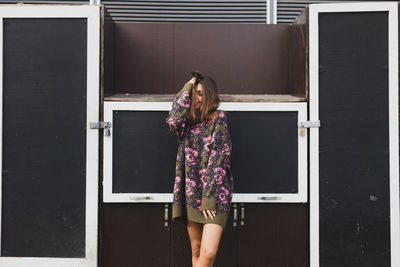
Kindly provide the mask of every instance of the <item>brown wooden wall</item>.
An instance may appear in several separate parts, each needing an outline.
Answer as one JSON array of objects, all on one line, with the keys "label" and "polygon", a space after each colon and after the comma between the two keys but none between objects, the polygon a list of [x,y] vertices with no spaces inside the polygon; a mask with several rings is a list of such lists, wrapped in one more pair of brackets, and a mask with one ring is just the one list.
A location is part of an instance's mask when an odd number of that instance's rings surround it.
[{"label": "brown wooden wall", "polygon": [[190,72],[196,69],[213,78],[219,87],[219,93],[226,94],[290,94],[305,95],[306,82],[305,77],[305,56],[306,48],[304,26],[285,24],[218,24],[208,23],[204,24],[196,23],[105,23],[105,96],[128,93],[135,94],[175,94],[183,84],[190,79]]},{"label": "brown wooden wall", "polygon": [[[190,72],[196,69],[213,78],[219,86],[219,93],[228,94],[291,94],[305,97],[308,89],[307,72],[307,22],[304,16],[292,25],[286,24],[237,24],[155,23],[105,23],[103,48],[104,52],[104,97],[116,94],[175,94],[190,78]],[[256,203],[236,203],[238,214],[237,226],[233,226],[233,207],[222,237],[216,261],[214,266],[249,266],[300,267],[309,265],[309,217],[308,204],[288,203],[272,203],[266,204]],[[183,226],[172,224],[164,225],[165,203],[142,204],[144,203],[118,204],[102,203],[102,190],[100,187],[99,232],[99,266],[110,267],[141,266],[191,266],[191,251],[187,231]],[[171,203],[167,203],[169,210],[169,220],[171,217]],[[243,206],[245,214],[244,220],[240,220]],[[102,164],[100,164],[100,174],[102,174]]]}]

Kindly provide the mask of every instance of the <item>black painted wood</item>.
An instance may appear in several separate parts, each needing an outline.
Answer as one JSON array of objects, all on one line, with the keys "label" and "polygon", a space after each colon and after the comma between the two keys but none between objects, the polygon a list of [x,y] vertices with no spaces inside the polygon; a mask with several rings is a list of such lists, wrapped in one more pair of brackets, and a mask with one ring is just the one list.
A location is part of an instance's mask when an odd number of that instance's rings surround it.
[{"label": "black painted wood", "polygon": [[234,177],[235,187],[235,193],[298,193],[298,130],[297,126],[298,116],[297,112],[291,111],[229,111],[227,115],[232,144],[231,163],[232,173]]},{"label": "black painted wood", "polygon": [[[264,111],[227,111],[229,129],[232,142],[232,153],[231,164],[235,182],[235,192],[246,193],[298,193],[298,161],[297,112],[287,111],[278,112]],[[169,133],[167,124],[165,123],[166,111],[113,111],[113,193],[172,193],[177,149],[176,137],[173,132]]]},{"label": "black painted wood", "polygon": [[390,225],[389,160],[388,65],[388,12],[344,12],[342,13],[323,13],[319,15],[319,114],[321,122],[319,138],[320,242],[320,267],[390,266]]},{"label": "black painted wood", "polygon": [[34,257],[85,257],[86,133],[87,24],[86,19],[14,18],[4,20],[3,104],[2,191],[1,252],[2,256]]},{"label": "black painted wood", "polygon": [[175,168],[178,145],[177,142],[177,137],[174,132],[169,132],[169,128],[164,119],[168,116],[168,111],[118,111],[113,111],[113,193],[172,193],[175,174]]}]

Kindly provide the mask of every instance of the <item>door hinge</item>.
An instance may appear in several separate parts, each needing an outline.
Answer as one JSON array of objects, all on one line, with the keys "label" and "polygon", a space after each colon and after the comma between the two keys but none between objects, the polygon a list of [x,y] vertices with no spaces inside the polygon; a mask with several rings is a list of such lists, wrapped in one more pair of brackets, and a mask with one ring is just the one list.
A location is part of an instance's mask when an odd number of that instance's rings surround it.
[{"label": "door hinge", "polygon": [[105,134],[106,136],[110,136],[110,134],[111,122],[106,122],[100,121],[102,122],[90,122],[90,129],[105,129]]}]

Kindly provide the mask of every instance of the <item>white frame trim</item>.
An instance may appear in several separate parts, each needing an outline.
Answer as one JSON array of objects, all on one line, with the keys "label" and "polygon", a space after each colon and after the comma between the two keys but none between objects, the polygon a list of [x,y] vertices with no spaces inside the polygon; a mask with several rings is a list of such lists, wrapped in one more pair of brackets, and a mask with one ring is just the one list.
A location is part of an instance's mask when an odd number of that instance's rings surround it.
[{"label": "white frame trim", "polygon": [[[85,242],[86,246],[85,250],[86,254],[86,258],[64,258],[42,257],[8,257],[0,256],[0,266],[17,267],[29,266],[52,267],[56,266],[61,267],[93,267],[97,266],[98,206],[98,179],[99,157],[98,153],[99,143],[99,135],[98,130],[90,130],[89,121],[99,121],[99,79],[100,27],[100,6],[92,5],[59,5],[25,4],[23,5],[0,5],[0,51],[3,51],[3,19],[10,18],[87,18],[88,37],[87,42],[87,105],[86,166],[86,215]],[[3,63],[0,66],[0,105],[3,106]],[[0,52],[0,62],[3,62],[3,52]],[[1,206],[1,177],[0,178],[0,208]],[[0,116],[1,128],[3,124],[1,115]],[[0,131],[0,140],[2,140],[2,131]],[[0,149],[2,152],[2,142],[0,142]],[[0,168],[2,169],[2,160],[0,160]]]},{"label": "white frame trim", "polygon": [[[390,202],[391,232],[391,267],[400,266],[400,237],[399,214],[399,170],[398,127],[398,2],[365,2],[363,3],[341,3],[309,4],[309,34],[310,38],[309,47],[310,54],[309,61],[309,73],[310,89],[309,93],[310,113],[310,121],[319,120],[319,98],[318,93],[319,78],[318,65],[319,61],[318,54],[319,56],[318,43],[319,39],[318,32],[318,14],[324,12],[335,12],[388,11],[389,15],[388,19],[389,35],[389,53],[388,57],[389,63],[389,114],[390,182]],[[319,150],[319,128],[310,128],[310,267],[319,267],[320,262],[319,255]]]},{"label": "white frame trim", "polygon": [[277,24],[277,7],[278,3],[276,2],[279,0],[266,0],[267,12],[267,19],[266,23],[269,24]]},{"label": "white frame trim", "polygon": [[[103,183],[103,202],[172,202],[173,198],[173,193],[112,193],[112,151],[113,119],[112,115],[114,110],[124,110],[131,111],[138,110],[161,111],[169,111],[172,107],[172,102],[148,102],[104,101],[104,121],[111,122],[110,136],[104,136]],[[245,194],[243,193],[234,193],[232,202],[249,202],[253,203],[258,202],[262,203],[273,202],[283,203],[284,202],[307,202],[307,129],[305,129],[305,136],[298,136],[298,172],[299,174],[298,193],[284,193],[276,194],[254,193]],[[307,120],[307,102],[270,103],[272,102],[259,103],[221,102],[220,109],[228,111],[298,111],[298,121],[303,121]],[[266,197],[266,200],[260,199],[260,197]]]}]

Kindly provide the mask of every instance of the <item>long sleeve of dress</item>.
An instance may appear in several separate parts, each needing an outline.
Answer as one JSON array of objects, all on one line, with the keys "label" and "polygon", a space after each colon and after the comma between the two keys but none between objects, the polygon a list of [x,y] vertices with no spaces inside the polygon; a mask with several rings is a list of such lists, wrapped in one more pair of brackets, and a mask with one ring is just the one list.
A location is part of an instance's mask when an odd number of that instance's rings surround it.
[{"label": "long sleeve of dress", "polygon": [[176,95],[172,103],[172,108],[169,112],[169,114],[166,119],[166,123],[168,123],[171,130],[172,130],[176,133],[179,140],[182,139],[185,127],[185,114],[189,108],[191,100],[190,99],[190,93],[193,87],[193,83],[188,82],[184,86]]},{"label": "long sleeve of dress", "polygon": [[226,116],[223,116],[216,124],[214,132],[212,136],[212,146],[206,172],[204,177],[202,197],[202,210],[216,210],[217,198],[220,202],[225,199],[226,190],[223,185],[225,184],[224,178],[226,180],[230,173],[230,158],[232,147],[230,136],[228,129]]}]

